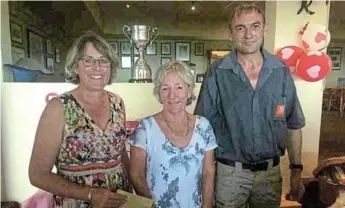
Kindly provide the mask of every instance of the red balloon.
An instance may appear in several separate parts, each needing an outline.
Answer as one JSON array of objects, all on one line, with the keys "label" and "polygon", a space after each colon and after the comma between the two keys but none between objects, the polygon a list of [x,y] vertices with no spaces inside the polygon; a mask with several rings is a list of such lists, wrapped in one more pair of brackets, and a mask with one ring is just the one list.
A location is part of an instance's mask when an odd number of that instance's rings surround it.
[{"label": "red balloon", "polygon": [[297,63],[296,70],[299,77],[306,81],[313,82],[321,80],[326,77],[327,77],[330,72],[331,72],[332,64],[331,59],[324,52],[316,51],[309,51],[309,52],[302,54],[300,58]]},{"label": "red balloon", "polygon": [[297,46],[288,46],[281,48],[275,55],[284,61],[286,65],[290,67],[290,71],[292,74],[295,73],[295,69],[297,62],[300,57],[304,52],[305,51],[301,48]]}]

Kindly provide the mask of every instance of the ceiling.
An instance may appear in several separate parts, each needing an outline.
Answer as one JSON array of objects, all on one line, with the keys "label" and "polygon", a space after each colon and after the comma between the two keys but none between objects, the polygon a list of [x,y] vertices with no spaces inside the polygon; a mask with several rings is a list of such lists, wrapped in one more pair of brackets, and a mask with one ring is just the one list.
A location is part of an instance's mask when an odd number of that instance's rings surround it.
[{"label": "ceiling", "polygon": [[[233,9],[240,4],[247,3],[254,3],[264,10],[265,8],[265,1],[238,1],[233,1],[98,1],[99,7],[105,24],[112,22],[116,22],[122,19],[137,23],[150,21],[154,22],[158,20],[167,22],[173,24],[179,21],[183,23],[183,21],[200,24],[208,22],[226,22]],[[345,1],[331,0],[330,3],[330,14],[329,21],[330,19],[329,29],[332,33],[337,30],[341,37],[344,31],[345,34],[345,17],[344,13],[345,9]],[[191,10],[191,5],[195,5],[195,11]],[[127,4],[131,6],[128,9],[126,6]],[[313,4],[309,7],[312,11]],[[339,28],[341,32],[339,33]]]},{"label": "ceiling", "polygon": [[[201,20],[206,19],[210,21],[227,21],[228,17],[234,7],[241,3],[247,3],[242,1],[238,2],[234,1],[161,1],[99,1],[99,6],[103,13],[104,20],[115,21],[120,18],[130,18],[140,20],[140,18],[146,18],[151,17],[163,19],[169,21],[182,21]],[[265,2],[261,1],[250,1],[255,3],[264,10]],[[195,5],[195,11],[191,10],[192,5]],[[130,7],[126,8],[127,3]]]}]

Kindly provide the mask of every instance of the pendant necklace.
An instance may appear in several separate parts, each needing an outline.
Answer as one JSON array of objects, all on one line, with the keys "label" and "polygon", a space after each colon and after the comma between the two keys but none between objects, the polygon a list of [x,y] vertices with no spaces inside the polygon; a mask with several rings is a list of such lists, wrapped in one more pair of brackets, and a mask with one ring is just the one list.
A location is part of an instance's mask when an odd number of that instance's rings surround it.
[{"label": "pendant necklace", "polygon": [[164,121],[167,126],[175,136],[182,137],[184,137],[188,135],[189,133],[189,118],[187,113],[187,123],[186,121],[187,125],[186,126],[187,128],[185,133],[180,133],[175,131],[169,124],[163,113],[162,112],[162,116]]}]

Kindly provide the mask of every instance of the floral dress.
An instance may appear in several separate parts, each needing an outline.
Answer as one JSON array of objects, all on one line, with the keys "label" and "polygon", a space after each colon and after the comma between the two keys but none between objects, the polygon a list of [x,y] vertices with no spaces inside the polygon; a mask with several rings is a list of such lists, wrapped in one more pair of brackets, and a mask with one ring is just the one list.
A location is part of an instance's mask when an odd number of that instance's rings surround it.
[{"label": "floral dress", "polygon": [[144,149],[147,153],[146,180],[155,200],[155,208],[200,208],[202,205],[202,172],[204,157],[206,152],[217,147],[214,132],[209,122],[205,117],[197,116],[192,137],[189,144],[183,148],[179,148],[173,145],[165,136],[158,125],[155,119],[151,116],[142,120],[134,131],[129,140],[130,144]]},{"label": "floral dress", "polygon": [[[126,131],[124,125],[124,119],[125,119],[123,102],[121,98],[113,93],[107,92],[109,98],[110,108],[110,116],[106,128],[103,130],[95,124],[95,123],[70,92],[63,94],[59,97],[63,105],[65,122],[62,143],[58,153],[56,162],[57,174],[75,183],[91,187],[100,187],[109,189],[113,191],[119,189],[130,191],[130,187],[129,182],[124,173],[124,168],[121,162],[121,153],[125,151]],[[54,207],[69,208],[91,208],[93,206],[86,202],[78,200],[66,198],[54,195]]]}]

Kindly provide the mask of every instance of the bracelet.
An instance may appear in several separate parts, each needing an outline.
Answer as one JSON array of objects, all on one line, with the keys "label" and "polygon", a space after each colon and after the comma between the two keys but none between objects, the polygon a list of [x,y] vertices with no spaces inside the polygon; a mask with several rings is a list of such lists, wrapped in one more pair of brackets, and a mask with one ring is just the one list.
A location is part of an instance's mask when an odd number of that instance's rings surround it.
[{"label": "bracelet", "polygon": [[88,194],[88,201],[91,202],[93,193],[95,190],[96,189],[91,188],[91,189]]}]

